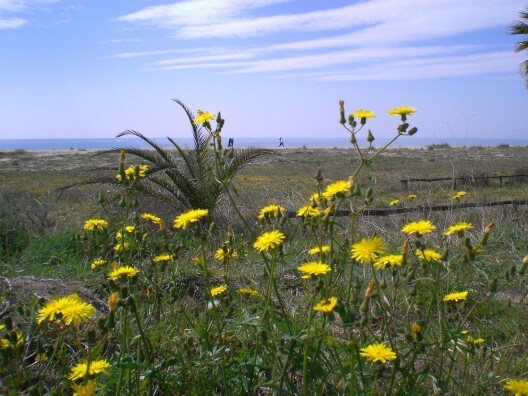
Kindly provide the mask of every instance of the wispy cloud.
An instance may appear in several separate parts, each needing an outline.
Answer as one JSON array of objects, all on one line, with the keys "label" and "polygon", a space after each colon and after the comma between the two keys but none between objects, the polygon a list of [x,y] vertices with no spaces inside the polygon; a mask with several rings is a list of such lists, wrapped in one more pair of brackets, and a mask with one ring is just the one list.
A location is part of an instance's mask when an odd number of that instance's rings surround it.
[{"label": "wispy cloud", "polygon": [[[511,71],[515,70],[515,62],[511,56],[498,61],[498,52],[484,41],[473,40],[469,43],[457,40],[460,35],[498,28],[506,28],[523,4],[522,0],[370,0],[333,8],[330,2],[325,2],[315,10],[288,14],[266,11],[266,15],[260,15],[264,9],[282,3],[287,0],[184,0],[170,4],[144,8],[136,12],[119,17],[117,21],[171,30],[177,40],[216,39],[232,39],[229,46],[221,51],[211,51],[195,56],[187,56],[158,60],[146,65],[149,70],[224,69],[229,73],[275,73],[311,69],[320,80],[374,79],[413,78],[430,78],[445,76]],[[158,56],[172,54],[184,55],[181,49],[116,54],[115,57]],[[339,73],[334,69],[348,65],[357,65],[350,73]],[[295,32],[296,41],[283,41],[286,32]],[[267,37],[265,45],[257,45],[251,37]],[[388,71],[382,66],[387,62],[398,70]],[[407,63],[389,62],[395,59],[408,59]],[[302,4],[302,0],[290,0],[291,5]],[[458,72],[451,64],[461,66]],[[420,68],[420,73],[413,73],[414,68]],[[470,63],[473,67],[461,67]]]},{"label": "wispy cloud", "polygon": [[0,29],[12,29],[20,27],[28,23],[28,20],[20,15],[42,7],[46,5],[60,1],[61,0],[0,0]]},{"label": "wispy cloud", "polygon": [[492,53],[456,56],[428,57],[424,58],[381,63],[373,66],[352,68],[329,73],[311,73],[282,75],[281,78],[303,77],[323,81],[346,81],[369,80],[404,80],[427,79],[468,76],[479,74],[512,72],[512,66],[519,62],[519,56],[507,51],[501,51]]}]

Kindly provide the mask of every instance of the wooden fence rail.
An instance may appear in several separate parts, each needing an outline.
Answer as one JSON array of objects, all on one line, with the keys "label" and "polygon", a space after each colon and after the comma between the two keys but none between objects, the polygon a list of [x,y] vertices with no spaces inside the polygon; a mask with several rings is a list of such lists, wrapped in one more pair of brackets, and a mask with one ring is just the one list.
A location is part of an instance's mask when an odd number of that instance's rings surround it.
[{"label": "wooden fence rail", "polygon": [[448,181],[453,181],[453,188],[456,188],[457,181],[463,181],[470,182],[478,180],[486,181],[490,179],[499,179],[500,186],[503,187],[503,179],[528,178],[528,174],[523,174],[521,175],[512,175],[490,176],[477,176],[473,177],[469,176],[459,177],[432,178],[420,178],[404,179],[399,181],[404,184],[404,189],[409,189],[410,183],[413,182],[425,182]]},{"label": "wooden fence rail", "polygon": [[[418,212],[428,212],[452,210],[465,208],[482,207],[505,206],[510,205],[516,208],[519,206],[528,205],[528,200],[507,200],[509,201],[504,201],[481,203],[463,203],[446,205],[426,206],[418,206],[394,208],[376,209],[366,209],[363,213],[364,215],[377,216],[386,216],[405,213]],[[352,213],[348,210],[338,210],[334,215],[338,217],[348,216]],[[297,213],[293,211],[286,211],[285,216],[290,218],[297,217]]]}]

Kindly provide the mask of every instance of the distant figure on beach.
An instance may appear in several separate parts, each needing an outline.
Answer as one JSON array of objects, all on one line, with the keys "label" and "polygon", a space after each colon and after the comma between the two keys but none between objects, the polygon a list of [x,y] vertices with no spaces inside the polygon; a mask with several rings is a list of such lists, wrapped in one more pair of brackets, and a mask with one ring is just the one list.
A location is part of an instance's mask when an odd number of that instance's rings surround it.
[{"label": "distant figure on beach", "polygon": [[229,138],[228,143],[228,147],[233,147],[234,143],[234,139],[233,138]]},{"label": "distant figure on beach", "polygon": [[284,147],[284,141],[282,137],[279,137],[279,147]]}]

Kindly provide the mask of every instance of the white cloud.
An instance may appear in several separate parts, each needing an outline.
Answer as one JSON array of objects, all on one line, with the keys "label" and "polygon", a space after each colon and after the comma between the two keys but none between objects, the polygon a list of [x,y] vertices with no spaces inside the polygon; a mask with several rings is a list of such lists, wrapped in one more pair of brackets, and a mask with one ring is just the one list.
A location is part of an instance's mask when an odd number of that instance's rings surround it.
[{"label": "white cloud", "polygon": [[373,0],[342,7],[294,14],[283,14],[261,17],[246,15],[249,10],[260,8],[270,4],[283,2],[284,0],[187,0],[173,4],[151,7],[121,17],[116,20],[129,22],[144,23],[163,28],[173,29],[178,37],[189,38],[240,37],[261,36],[290,31],[327,31],[370,26],[364,33],[370,41],[375,36],[377,41],[384,39],[391,39],[394,34],[398,36],[414,33],[421,34],[414,39],[437,37],[488,27],[500,26],[509,22],[522,5],[523,0]]},{"label": "white cloud", "polygon": [[344,81],[367,80],[407,80],[426,79],[480,75],[492,73],[510,73],[515,71],[520,57],[509,51],[500,51],[489,53],[459,56],[433,57],[380,63],[369,67],[360,67],[328,73],[310,73],[282,75],[281,78],[303,77],[323,81]]},{"label": "white cloud", "polygon": [[28,23],[28,20],[17,15],[17,14],[26,13],[34,9],[56,2],[61,0],[0,0],[0,29],[15,29]]},{"label": "white cloud", "polygon": [[[158,60],[146,65],[149,70],[226,69],[226,73],[275,73],[289,71],[314,70],[310,72],[294,74],[327,81],[363,79],[424,78],[510,71],[513,64],[511,56],[501,59],[497,47],[493,48],[487,40],[474,35],[467,44],[456,37],[468,33],[488,33],[493,29],[502,28],[506,36],[506,28],[516,16],[524,1],[518,0],[366,0],[340,7],[332,6],[332,2],[321,2],[318,9],[306,12],[309,6],[302,0],[184,0],[170,4],[150,7],[118,18],[119,21],[167,29],[179,40],[204,39],[211,41],[218,39],[234,39],[228,47],[223,41],[224,48],[207,50],[195,56],[184,56]],[[294,13],[273,13],[279,7],[269,8],[264,17],[261,8],[287,1],[302,7],[306,11]],[[116,54],[121,58],[175,54],[184,55],[186,50],[162,50]],[[266,37],[266,45],[257,45],[251,37]],[[295,33],[296,41],[284,41],[287,32]],[[345,72],[337,72],[336,67],[356,66]],[[241,46],[241,40],[249,41],[250,45]]]},{"label": "white cloud", "polygon": [[289,0],[186,0],[171,4],[147,7],[137,12],[125,15],[118,18],[115,20],[130,22],[149,24],[165,28],[173,28],[186,25],[200,25],[205,26],[212,23],[217,23],[221,21],[239,16],[249,10],[259,8],[278,3],[284,2]]}]

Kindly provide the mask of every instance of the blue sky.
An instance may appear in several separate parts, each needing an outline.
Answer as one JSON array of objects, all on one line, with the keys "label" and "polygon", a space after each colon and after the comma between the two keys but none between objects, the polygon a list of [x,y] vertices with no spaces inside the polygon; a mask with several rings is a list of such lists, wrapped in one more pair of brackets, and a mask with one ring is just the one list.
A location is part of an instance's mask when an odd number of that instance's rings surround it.
[{"label": "blue sky", "polygon": [[507,35],[507,28],[526,4],[524,0],[368,0],[363,1],[325,0],[136,0],[0,0],[0,138],[112,137],[126,129],[136,129],[152,137],[189,137],[189,129],[183,114],[170,98],[180,98],[191,108],[222,112],[226,120],[225,135],[237,137],[345,137],[338,122],[338,99],[345,99],[347,111],[363,108],[373,109],[378,117],[369,124],[377,137],[391,136],[396,121],[385,114],[388,108],[401,105],[414,105],[420,110],[413,118],[421,137],[454,138],[528,138],[528,93],[519,77],[517,65],[527,56],[513,54],[514,37]]}]

